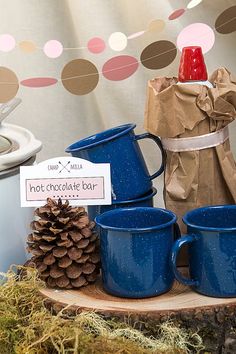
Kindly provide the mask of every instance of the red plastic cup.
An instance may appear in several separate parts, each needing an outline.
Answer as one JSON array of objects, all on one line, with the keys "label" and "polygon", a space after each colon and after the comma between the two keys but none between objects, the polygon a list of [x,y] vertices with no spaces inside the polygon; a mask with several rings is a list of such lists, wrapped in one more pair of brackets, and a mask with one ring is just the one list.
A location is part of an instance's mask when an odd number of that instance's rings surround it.
[{"label": "red plastic cup", "polygon": [[206,66],[204,61],[204,57],[200,46],[190,46],[188,47],[184,47],[182,50],[182,54],[180,62],[179,71],[179,76],[178,78],[180,82],[197,81],[206,81],[208,77],[207,72]]}]

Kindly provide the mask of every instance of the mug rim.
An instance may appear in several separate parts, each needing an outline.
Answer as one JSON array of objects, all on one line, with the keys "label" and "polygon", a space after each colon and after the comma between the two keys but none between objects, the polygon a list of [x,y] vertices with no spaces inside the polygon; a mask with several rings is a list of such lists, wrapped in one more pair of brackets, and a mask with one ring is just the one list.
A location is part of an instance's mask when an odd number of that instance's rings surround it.
[{"label": "mug rim", "polygon": [[[117,126],[94,134],[80,140],[72,144],[68,147],[64,151],[70,153],[72,152],[94,147],[101,144],[102,143],[110,141],[116,138],[125,134],[136,127],[136,124],[132,123],[128,123],[123,125]],[[105,138],[105,137],[101,140],[92,142],[79,147],[75,147],[78,143],[82,143],[90,140],[95,139],[95,137],[106,133],[109,132],[116,131],[114,130],[119,129],[121,128],[125,128],[121,131],[120,131],[113,135]]]},{"label": "mug rim", "polygon": [[[125,208],[119,208],[110,210],[96,216],[95,219],[96,224],[103,228],[104,229],[114,231],[121,231],[137,233],[142,232],[148,231],[159,230],[167,227],[177,222],[177,216],[171,211],[163,208],[147,207],[127,207]],[[122,213],[129,212],[127,211],[143,210],[144,212],[150,210],[157,210],[169,215],[172,217],[172,220],[160,225],[145,227],[137,227],[139,228],[131,227],[119,227],[107,225],[100,221],[104,216],[105,214],[105,217],[110,217],[115,214],[119,214],[122,209]]]},{"label": "mug rim", "polygon": [[149,191],[140,197],[139,197],[135,199],[125,200],[126,201],[120,200],[112,200],[112,204],[111,205],[127,204],[132,203],[144,201],[148,199],[153,198],[157,193],[157,189],[153,186]]},{"label": "mug rim", "polygon": [[221,232],[228,231],[232,231],[236,230],[236,226],[234,227],[210,227],[202,225],[198,225],[192,222],[190,222],[187,220],[190,216],[191,214],[195,214],[199,212],[211,209],[223,209],[221,208],[228,209],[236,209],[236,205],[212,205],[208,206],[197,208],[187,212],[183,217],[182,219],[185,225],[199,230],[208,231],[216,231]]}]

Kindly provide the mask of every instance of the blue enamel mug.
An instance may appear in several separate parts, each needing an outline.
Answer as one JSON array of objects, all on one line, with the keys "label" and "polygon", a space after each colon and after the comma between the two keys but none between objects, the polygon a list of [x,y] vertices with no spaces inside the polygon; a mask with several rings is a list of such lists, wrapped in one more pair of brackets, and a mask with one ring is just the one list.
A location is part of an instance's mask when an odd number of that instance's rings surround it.
[{"label": "blue enamel mug", "polygon": [[[172,253],[172,263],[173,271],[177,280],[182,283],[191,287],[195,291],[208,296],[217,297],[236,297],[236,205],[225,205],[221,206],[211,206],[195,209],[185,214],[183,220],[187,227],[188,234],[177,240],[173,246]],[[189,267],[190,279],[183,276],[178,270],[176,266],[176,261],[180,248],[184,245],[188,245],[189,249]]]},{"label": "blue enamel mug", "polygon": [[172,286],[174,277],[170,264],[171,249],[174,241],[175,235],[179,233],[176,222],[176,218],[175,214],[168,210],[150,207],[139,207],[135,208],[123,208],[111,210],[97,216],[95,220],[100,229],[100,247],[102,271],[102,278],[104,290],[113,295],[121,297],[134,298],[142,298],[154,296],[167,292]]},{"label": "blue enamel mug", "polygon": [[152,188],[149,192],[142,196],[138,198],[130,200],[122,201],[113,201],[111,205],[91,205],[87,207],[88,209],[89,220],[94,220],[96,216],[97,216],[107,211],[119,208],[132,207],[153,207],[153,199],[157,192],[156,188],[152,187]]},{"label": "blue enamel mug", "polygon": [[[111,163],[111,178],[113,194],[113,200],[117,200],[121,201],[136,198],[148,192],[152,187],[152,180],[158,176],[163,172],[164,168],[163,159],[164,161],[164,153],[160,139],[157,137],[148,133],[137,135],[134,132],[135,124],[127,124],[107,130],[86,138],[75,143],[74,143],[65,150],[73,155],[71,156],[86,159],[94,163]],[[157,172],[150,176],[137,140],[149,138],[155,141],[161,152],[162,160],[161,166]]]}]

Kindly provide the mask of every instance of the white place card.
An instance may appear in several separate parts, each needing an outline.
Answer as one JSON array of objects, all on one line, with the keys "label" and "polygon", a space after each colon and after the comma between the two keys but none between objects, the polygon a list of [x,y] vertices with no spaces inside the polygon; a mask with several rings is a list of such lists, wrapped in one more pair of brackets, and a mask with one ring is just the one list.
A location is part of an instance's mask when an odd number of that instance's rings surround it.
[{"label": "white place card", "polygon": [[36,207],[44,205],[48,197],[55,199],[61,198],[63,201],[68,200],[71,205],[107,205],[111,204],[111,187],[110,164],[106,163],[93,164],[89,161],[83,159],[72,157],[59,157],[47,160],[32,166],[20,166],[21,207]]}]

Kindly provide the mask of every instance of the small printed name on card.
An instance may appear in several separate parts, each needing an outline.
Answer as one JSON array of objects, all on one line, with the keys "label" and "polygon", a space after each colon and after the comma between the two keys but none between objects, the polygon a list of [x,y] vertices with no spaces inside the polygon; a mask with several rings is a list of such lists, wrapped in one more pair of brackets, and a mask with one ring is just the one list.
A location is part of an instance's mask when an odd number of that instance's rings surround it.
[{"label": "small printed name on card", "polygon": [[72,157],[57,157],[32,166],[20,166],[21,207],[37,207],[45,204],[47,198],[57,199],[61,198],[63,201],[68,200],[71,205],[107,205],[111,204],[111,189],[110,164],[106,163],[93,164],[89,161],[83,159]]}]

